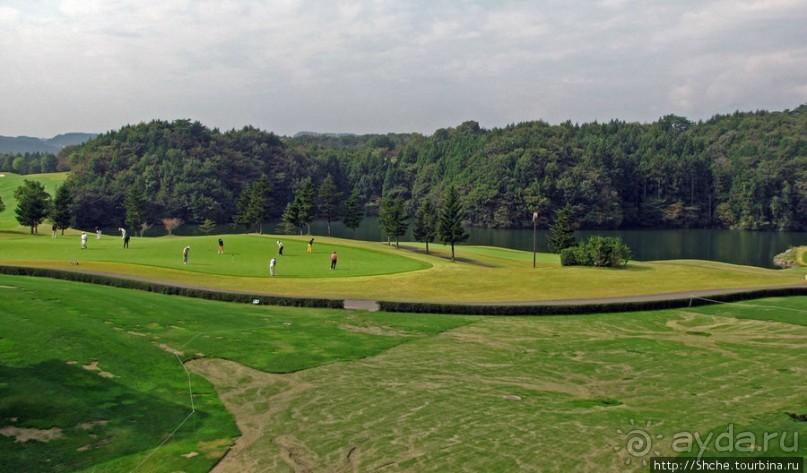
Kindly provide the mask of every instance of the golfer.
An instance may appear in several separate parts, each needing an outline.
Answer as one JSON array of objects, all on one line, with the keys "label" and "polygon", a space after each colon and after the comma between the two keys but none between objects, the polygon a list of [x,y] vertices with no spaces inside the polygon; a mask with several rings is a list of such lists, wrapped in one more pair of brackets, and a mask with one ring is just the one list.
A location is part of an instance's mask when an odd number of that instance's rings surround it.
[{"label": "golfer", "polygon": [[281,257],[283,254],[283,250],[284,246],[282,242],[281,241],[277,241],[278,253]]},{"label": "golfer", "polygon": [[337,263],[337,255],[336,251],[333,251],[331,257],[331,264],[330,268],[331,270],[335,270]]},{"label": "golfer", "polygon": [[81,237],[81,249],[87,249],[87,236],[86,232],[82,232]]},{"label": "golfer", "polygon": [[308,243],[307,249],[307,253],[310,254],[314,253],[313,252],[313,248],[314,238],[311,238]]},{"label": "golfer", "polygon": [[183,250],[183,264],[187,265],[188,261],[189,252],[190,250],[190,246],[186,246]]},{"label": "golfer", "polygon": [[224,243],[222,239],[220,237],[218,240],[218,254],[224,254]]},{"label": "golfer", "polygon": [[277,262],[277,258],[273,257],[270,261],[269,266],[270,276],[274,277],[276,273],[275,274],[275,269]]}]

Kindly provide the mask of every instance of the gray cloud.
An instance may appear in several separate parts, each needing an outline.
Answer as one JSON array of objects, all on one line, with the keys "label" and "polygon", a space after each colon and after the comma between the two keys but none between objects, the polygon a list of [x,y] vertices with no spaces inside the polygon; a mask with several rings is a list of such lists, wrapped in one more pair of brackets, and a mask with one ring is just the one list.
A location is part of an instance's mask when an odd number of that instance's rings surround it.
[{"label": "gray cloud", "polygon": [[67,131],[105,131],[130,123],[155,119],[191,118],[224,130],[250,124],[285,135],[304,130],[369,132],[416,131],[425,132],[475,119],[487,128],[542,118],[551,122],[619,119],[649,121],[670,112],[698,119],[735,110],[792,108],[807,101],[807,3],[795,0],[687,1],[670,2],[626,0],[533,2],[468,0],[451,2],[199,0],[121,0],[5,1],[0,4],[0,59],[5,72],[0,78],[0,134],[48,136]]}]

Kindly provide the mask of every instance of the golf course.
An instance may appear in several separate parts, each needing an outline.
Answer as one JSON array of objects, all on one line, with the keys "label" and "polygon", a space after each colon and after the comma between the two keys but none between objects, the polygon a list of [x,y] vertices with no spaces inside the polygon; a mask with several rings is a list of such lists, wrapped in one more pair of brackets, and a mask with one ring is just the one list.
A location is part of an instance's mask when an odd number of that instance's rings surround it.
[{"label": "golf course", "polygon": [[[0,275],[0,471],[53,472],[384,472],[647,471],[652,457],[807,457],[807,296],[777,297],[665,310],[536,317],[478,316],[295,307],[216,301],[50,278]],[[448,246],[407,242],[396,245],[315,236],[312,254],[306,250],[310,235],[236,234],[133,236],[127,249],[113,229],[97,237],[93,229],[69,229],[53,238],[46,222],[35,235],[15,221],[13,193],[24,177],[6,173],[0,180],[0,196],[7,207],[0,215],[0,266],[54,270],[213,291],[294,298],[508,306],[689,297],[700,301],[720,292],[806,287],[807,266],[778,270],[696,260],[630,262],[622,268],[562,267],[556,254],[539,253],[533,268],[533,253],[493,247],[456,246],[456,262]],[[52,193],[64,174],[33,175]],[[268,275],[271,258],[277,258],[276,277]],[[81,249],[80,231],[88,232],[87,249]],[[339,255],[335,270],[330,267],[332,253]],[[190,246],[187,265],[181,253]]]}]

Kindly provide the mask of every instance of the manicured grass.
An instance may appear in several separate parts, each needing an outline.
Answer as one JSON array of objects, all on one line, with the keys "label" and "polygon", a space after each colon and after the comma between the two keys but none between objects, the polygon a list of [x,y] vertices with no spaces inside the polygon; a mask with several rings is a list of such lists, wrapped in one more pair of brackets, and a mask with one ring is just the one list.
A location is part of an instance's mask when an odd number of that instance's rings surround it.
[{"label": "manicured grass", "polygon": [[[128,249],[124,249],[121,236],[105,235],[97,241],[95,233],[88,233],[88,249],[81,250],[79,235],[65,235],[52,239],[50,235],[26,236],[0,241],[4,260],[11,264],[16,260],[38,260],[49,261],[56,265],[70,265],[75,269],[81,269],[97,262],[117,264],[119,268],[138,267],[141,273],[147,273],[155,268],[180,271],[193,281],[193,274],[223,276],[233,276],[261,279],[252,286],[265,288],[267,284],[269,259],[278,257],[276,269],[277,279],[298,278],[335,278],[390,274],[429,268],[429,263],[391,252],[381,245],[351,245],[348,240],[317,238],[313,255],[306,252],[308,237],[294,237],[251,234],[184,237],[132,238]],[[337,251],[338,262],[336,270],[330,270],[330,256],[332,251]],[[185,246],[190,246],[189,264],[183,265],[182,252]],[[225,254],[218,254],[217,245],[218,237],[225,241]],[[280,239],[284,244],[284,256],[278,256],[276,243]]]},{"label": "manicured grass", "polygon": [[[94,471],[128,471],[145,461],[136,471],[206,471],[221,457],[239,433],[208,382],[195,375],[191,377],[195,414],[182,423],[191,412],[189,378],[180,362],[199,357],[228,358],[257,369],[278,372],[292,372],[339,361],[350,361],[377,354],[396,345],[469,323],[470,319],[458,317],[434,319],[427,316],[370,315],[366,313],[337,310],[309,310],[220,303],[46,279],[0,276],[0,428],[61,429],[63,437],[45,442],[16,443],[13,436],[0,435],[0,463],[4,470],[34,472],[74,471],[92,467]],[[180,427],[165,446],[154,450],[176,427]]]},{"label": "manicured grass", "polygon": [[[100,241],[89,231],[89,249],[81,251],[77,230],[69,230],[66,235],[51,240],[48,230],[34,237],[8,219],[14,210],[7,210],[0,221],[0,264],[53,268],[155,280],[171,284],[295,297],[487,304],[575,299],[596,299],[694,291],[804,284],[805,268],[781,271],[702,261],[631,262],[626,268],[609,269],[560,266],[557,255],[537,254],[537,268],[532,267],[533,253],[499,248],[457,246],[457,262],[450,262],[448,246],[440,244],[430,244],[431,254],[426,256],[423,244],[404,242],[400,249],[380,243],[355,241],[316,236],[314,256],[304,252],[308,236],[246,235],[223,235],[226,250],[224,255],[217,255],[217,236],[189,237],[132,238],[129,250],[122,249],[122,241],[117,235],[104,235]],[[285,255],[278,258],[277,277],[268,278],[268,262],[275,253],[278,238],[285,242]],[[5,196],[23,180],[21,176],[8,175],[0,180],[0,194]],[[30,176],[42,180],[52,188],[65,174]],[[190,264],[181,264],[181,250],[187,245],[191,245]],[[334,249],[340,257],[337,269],[331,272],[329,256]],[[9,230],[3,230],[3,221]]]},{"label": "manicured grass", "polygon": [[[423,253],[421,246],[407,243],[399,249],[378,243],[317,237],[314,256],[305,253],[306,237],[292,236],[224,235],[226,255],[216,255],[216,237],[181,237],[133,238],[129,250],[122,250],[120,238],[105,235],[99,242],[91,235],[88,250],[81,251],[77,236],[61,237],[18,235],[0,241],[0,264],[55,268],[64,270],[97,272],[216,289],[291,296],[342,299],[346,298],[427,302],[489,303],[604,298],[700,290],[804,284],[804,269],[774,270],[702,261],[631,262],[626,268],[609,269],[559,266],[556,255],[539,254],[538,268],[532,268],[532,253],[484,247],[459,247],[459,261],[452,262],[447,258],[448,250],[440,245],[432,245],[430,256]],[[268,259],[276,253],[275,241],[281,237],[286,245],[285,255],[279,258],[277,278],[268,278]],[[329,270],[329,253],[335,248],[340,258],[336,272]],[[181,263],[181,250],[188,243],[191,247],[190,263],[186,266]]]},{"label": "manicured grass", "polygon": [[[4,176],[0,178],[0,195],[6,207],[6,211],[0,212],[0,238],[2,238],[4,233],[12,232],[17,233],[27,233],[31,230],[29,228],[20,226],[16,219],[15,209],[17,205],[17,201],[14,197],[14,191],[27,179],[41,182],[45,187],[47,192],[53,197],[57,186],[62,184],[67,177],[68,173],[58,173],[23,175],[18,175],[13,173],[1,172]],[[49,233],[50,226],[47,224],[47,233]],[[46,228],[43,224],[42,229]]]}]

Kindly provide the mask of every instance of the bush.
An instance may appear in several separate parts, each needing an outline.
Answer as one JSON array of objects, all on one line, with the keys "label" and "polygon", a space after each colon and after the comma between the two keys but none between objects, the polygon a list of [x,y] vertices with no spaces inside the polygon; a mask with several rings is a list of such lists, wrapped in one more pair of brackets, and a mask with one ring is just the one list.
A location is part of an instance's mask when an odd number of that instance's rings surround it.
[{"label": "bush", "polygon": [[574,247],[563,249],[560,254],[561,266],[584,266],[607,267],[617,267],[621,265],[626,265],[631,256],[631,249],[618,237],[610,237],[592,236],[586,241]]}]

